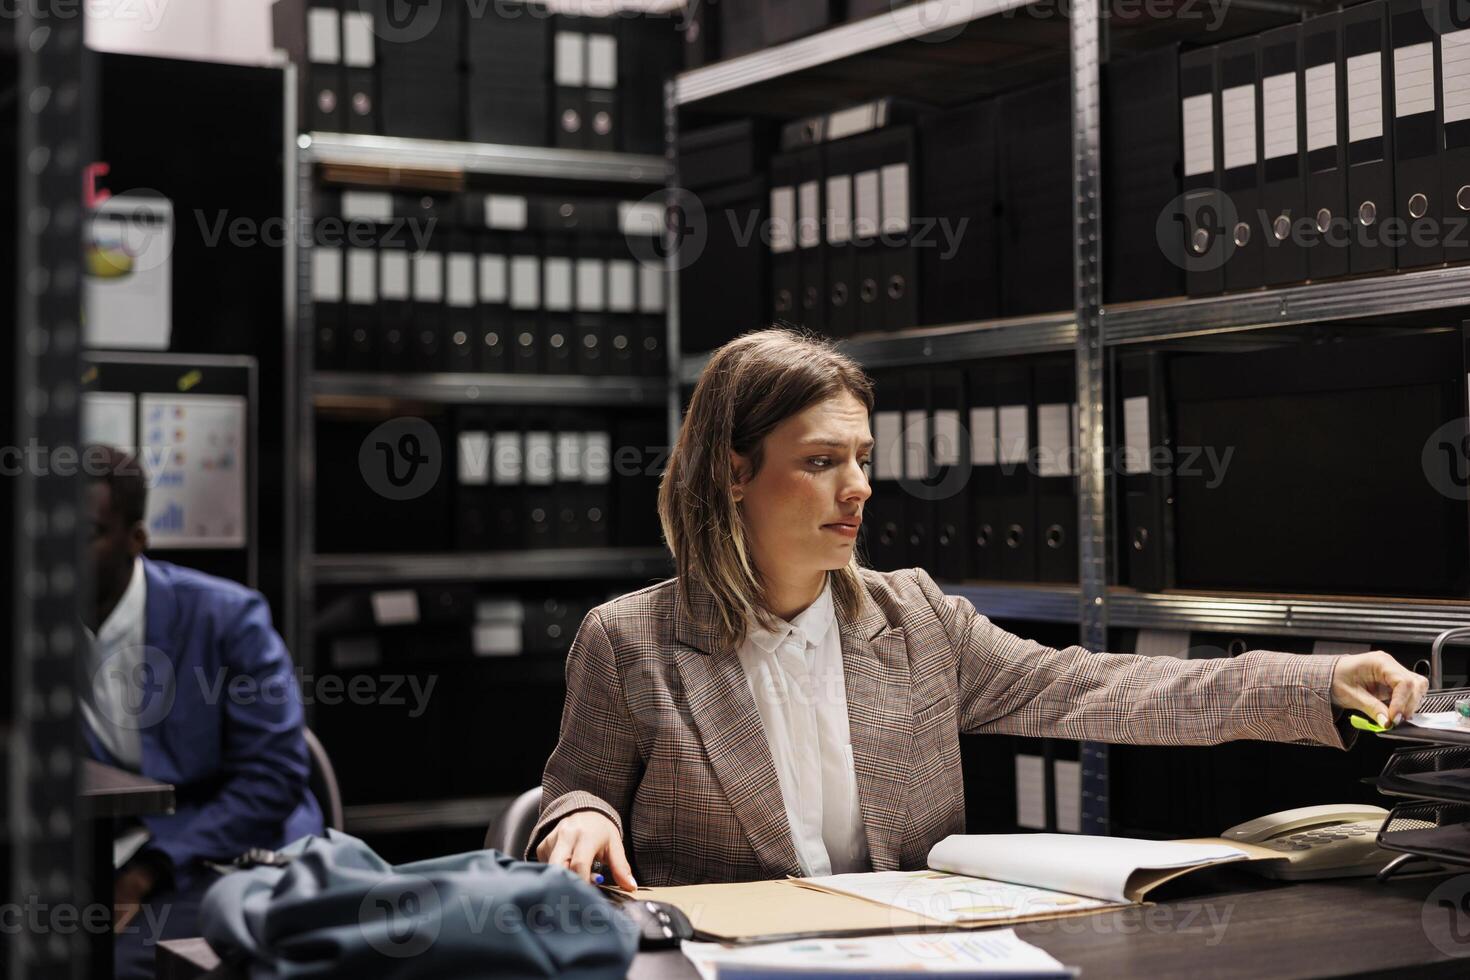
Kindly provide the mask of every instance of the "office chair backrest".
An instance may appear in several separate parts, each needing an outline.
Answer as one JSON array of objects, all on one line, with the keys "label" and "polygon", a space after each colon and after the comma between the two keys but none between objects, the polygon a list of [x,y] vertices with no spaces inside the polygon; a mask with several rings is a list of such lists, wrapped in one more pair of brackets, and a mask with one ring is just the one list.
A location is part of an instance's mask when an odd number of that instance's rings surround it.
[{"label": "office chair backrest", "polygon": [[335,771],[326,750],[312,731],[308,727],[304,732],[310,763],[308,787],[317,800],[327,828],[344,831],[343,808]]},{"label": "office chair backrest", "polygon": [[531,833],[540,815],[541,803],[541,787],[538,786],[519,795],[496,821],[491,824],[485,839],[485,848],[497,849],[517,859],[521,858],[530,838]]}]

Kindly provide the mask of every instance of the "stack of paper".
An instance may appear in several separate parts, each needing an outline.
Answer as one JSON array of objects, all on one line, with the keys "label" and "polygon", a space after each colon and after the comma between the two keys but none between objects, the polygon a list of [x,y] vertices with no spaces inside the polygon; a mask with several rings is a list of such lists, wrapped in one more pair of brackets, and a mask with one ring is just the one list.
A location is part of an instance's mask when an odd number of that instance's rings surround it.
[{"label": "stack of paper", "polygon": [[866,978],[911,976],[916,973],[940,974],[947,978],[1072,978],[1076,974],[1049,954],[1017,937],[1012,929],[986,931],[838,939],[812,939],[755,946],[729,947],[713,943],[684,942],[683,951],[705,980],[771,980],[783,976],[861,976]]}]

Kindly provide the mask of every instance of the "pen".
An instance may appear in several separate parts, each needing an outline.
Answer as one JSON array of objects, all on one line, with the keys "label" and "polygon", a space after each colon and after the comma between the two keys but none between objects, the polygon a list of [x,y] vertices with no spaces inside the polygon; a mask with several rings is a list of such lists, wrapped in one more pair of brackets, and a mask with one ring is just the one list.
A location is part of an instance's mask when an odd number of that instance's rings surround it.
[{"label": "pen", "polygon": [[599,885],[605,884],[608,869],[601,861],[594,861],[591,867],[592,873],[592,883]]}]

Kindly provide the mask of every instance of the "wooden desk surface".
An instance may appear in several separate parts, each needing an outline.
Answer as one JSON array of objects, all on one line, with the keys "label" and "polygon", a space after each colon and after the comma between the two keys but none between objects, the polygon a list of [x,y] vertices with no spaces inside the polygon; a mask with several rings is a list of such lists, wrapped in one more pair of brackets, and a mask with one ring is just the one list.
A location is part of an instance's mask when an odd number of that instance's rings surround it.
[{"label": "wooden desk surface", "polygon": [[80,815],[87,818],[129,817],[172,812],[175,806],[174,786],[103,764],[92,759],[84,759],[79,804]]},{"label": "wooden desk surface", "polygon": [[[1242,980],[1332,977],[1385,978],[1411,975],[1416,979],[1470,976],[1470,902],[1459,906],[1459,898],[1470,894],[1470,874],[1408,878],[1381,885],[1370,879],[1296,883],[1266,883],[1231,868],[1191,875],[1197,886],[1151,906],[1015,927],[1018,934],[1070,966],[1081,968],[1083,979],[1186,976],[1194,980]],[[194,980],[218,966],[218,960],[201,939],[161,943],[159,980]],[[630,969],[629,980],[697,980],[697,973],[678,951],[640,953]],[[1459,910],[1438,906],[1441,897],[1455,902]],[[222,970],[211,976],[226,980],[230,975]]]}]

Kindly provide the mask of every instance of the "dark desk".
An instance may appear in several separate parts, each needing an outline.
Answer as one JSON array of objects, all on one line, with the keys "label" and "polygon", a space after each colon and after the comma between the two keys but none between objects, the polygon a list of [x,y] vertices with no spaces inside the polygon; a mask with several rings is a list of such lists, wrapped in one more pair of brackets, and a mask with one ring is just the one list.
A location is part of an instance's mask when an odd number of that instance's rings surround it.
[{"label": "dark desk", "polygon": [[[113,899],[113,842],[115,834],[114,820],[153,814],[171,813],[175,806],[175,791],[173,786],[103,764],[91,759],[84,759],[78,805],[80,816],[92,820],[92,899],[111,911]],[[93,975],[110,977],[113,972],[113,937],[110,930],[96,934],[92,940]]]},{"label": "dark desk", "polygon": [[[1197,874],[1187,889],[1176,889],[1174,897],[1151,906],[1015,927],[1018,934],[1070,966],[1081,967],[1084,980],[1146,976],[1254,980],[1260,978],[1373,977],[1462,978],[1470,974],[1470,911],[1441,909],[1433,899],[1470,894],[1470,875],[1441,875],[1397,880],[1381,885],[1369,879],[1290,884],[1266,883],[1231,868]],[[159,976],[168,980],[192,980],[215,968],[219,961],[200,939],[161,943]],[[639,954],[630,972],[630,980],[695,980],[697,973],[677,951]],[[231,975],[222,970],[211,976],[225,980]],[[1452,925],[1463,938],[1455,941]]]},{"label": "dark desk", "polygon": [[173,785],[158,782],[139,775],[111,767],[91,759],[84,759],[79,800],[81,816],[92,819],[131,817],[172,812],[175,805],[175,794]]}]

